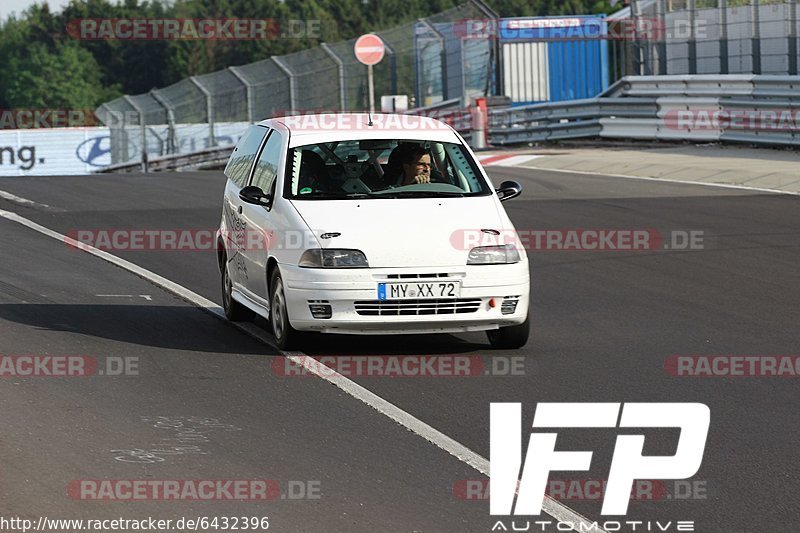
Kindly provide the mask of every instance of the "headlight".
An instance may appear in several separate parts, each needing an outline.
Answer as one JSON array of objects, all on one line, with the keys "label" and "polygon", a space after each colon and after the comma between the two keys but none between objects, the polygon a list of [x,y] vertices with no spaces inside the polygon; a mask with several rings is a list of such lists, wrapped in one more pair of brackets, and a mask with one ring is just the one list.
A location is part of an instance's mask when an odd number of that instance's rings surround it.
[{"label": "headlight", "polygon": [[469,265],[509,264],[519,262],[520,258],[519,254],[516,248],[512,243],[505,245],[477,247],[470,250],[467,263]]},{"label": "headlight", "polygon": [[365,255],[361,250],[343,249],[309,249],[304,252],[301,257],[299,263],[299,267],[314,268],[365,268],[369,266]]}]

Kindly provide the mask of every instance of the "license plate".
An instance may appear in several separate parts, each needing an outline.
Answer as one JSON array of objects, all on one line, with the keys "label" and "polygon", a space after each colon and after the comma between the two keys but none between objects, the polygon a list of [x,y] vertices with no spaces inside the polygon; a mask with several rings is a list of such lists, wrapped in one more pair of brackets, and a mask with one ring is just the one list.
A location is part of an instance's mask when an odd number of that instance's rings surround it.
[{"label": "license plate", "polygon": [[378,300],[427,299],[454,298],[460,297],[460,281],[450,281],[446,282],[418,282],[396,283],[378,283]]}]

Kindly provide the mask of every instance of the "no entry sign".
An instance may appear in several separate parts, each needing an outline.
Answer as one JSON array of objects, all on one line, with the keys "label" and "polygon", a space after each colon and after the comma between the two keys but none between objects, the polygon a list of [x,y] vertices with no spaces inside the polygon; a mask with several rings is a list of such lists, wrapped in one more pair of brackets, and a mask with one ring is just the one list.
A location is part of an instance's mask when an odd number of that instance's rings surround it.
[{"label": "no entry sign", "polygon": [[376,34],[365,34],[357,39],[354,49],[356,58],[362,63],[369,66],[377,64],[383,59],[385,52],[385,47],[382,40]]}]

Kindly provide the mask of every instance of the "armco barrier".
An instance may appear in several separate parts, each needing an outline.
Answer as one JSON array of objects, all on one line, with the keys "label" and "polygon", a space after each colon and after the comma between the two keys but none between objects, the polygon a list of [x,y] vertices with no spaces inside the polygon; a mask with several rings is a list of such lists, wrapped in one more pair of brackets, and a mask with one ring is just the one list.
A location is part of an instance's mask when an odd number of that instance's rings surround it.
[{"label": "armco barrier", "polygon": [[[714,129],[706,128],[698,129],[675,120],[676,116],[682,112],[689,112],[693,113],[700,111],[711,113],[723,111],[720,102],[720,98],[704,97],[666,96],[655,99],[658,109],[658,118],[655,135],[651,138],[670,141],[689,140],[699,142],[718,142],[722,133],[721,129]],[[611,137],[608,133],[605,137]]]},{"label": "armco barrier", "polygon": [[707,75],[689,75],[685,76],[632,76],[623,78],[600,96],[621,97],[670,96],[702,97],[739,96],[752,94],[754,86],[753,79],[764,76],[741,75],[711,76]]},{"label": "armco barrier", "polygon": [[225,164],[233,151],[233,146],[214,148],[193,152],[160,157],[141,162],[126,163],[108,166],[98,171],[100,173],[150,172],[155,171],[201,169]]},{"label": "armco barrier", "polygon": [[[508,109],[490,111],[489,143],[499,146],[583,137],[595,137],[619,139],[684,140],[703,142],[732,142],[771,146],[800,146],[800,76],[726,75],[722,76],[693,75],[689,76],[634,76],[621,79],[601,95],[592,99],[558,103],[548,103]],[[736,127],[717,122],[719,117],[735,116],[749,117]],[[677,119],[686,116],[705,119],[694,121]],[[751,118],[755,118],[753,125],[746,124]]]},{"label": "armco barrier", "polygon": [[605,138],[623,138],[639,140],[647,140],[656,138],[659,132],[659,119],[642,119],[632,118],[615,117],[611,118],[601,118],[599,121],[601,125],[601,132]]},{"label": "armco barrier", "polygon": [[506,145],[529,142],[538,142],[596,136],[602,135],[603,127],[600,119],[612,119],[617,117],[634,118],[657,118],[656,98],[599,98],[556,103],[537,104],[529,106],[491,111],[489,119],[489,143],[496,145]]},{"label": "armco barrier", "polygon": [[[784,124],[777,130],[769,128],[758,127],[743,131],[733,130],[723,131],[719,140],[729,142],[791,146],[800,146],[800,125],[796,122]],[[781,113],[789,112],[793,117],[800,117],[800,100],[793,101],[773,99],[765,100],[739,99],[725,99],[721,104],[726,111],[774,113],[776,117]]]}]

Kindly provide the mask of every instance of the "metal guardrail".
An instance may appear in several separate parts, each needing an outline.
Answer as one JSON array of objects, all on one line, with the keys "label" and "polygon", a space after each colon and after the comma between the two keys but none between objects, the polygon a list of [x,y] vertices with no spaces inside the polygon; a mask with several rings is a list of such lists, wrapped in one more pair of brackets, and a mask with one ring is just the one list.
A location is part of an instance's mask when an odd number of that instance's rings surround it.
[{"label": "metal guardrail", "polygon": [[601,135],[603,128],[601,119],[622,116],[629,118],[656,118],[657,112],[654,98],[619,98],[600,97],[596,98],[564,102],[540,104],[492,111],[489,115],[489,140],[491,144],[502,145],[530,142],[538,142],[596,136]]},{"label": "metal guardrail", "polygon": [[607,89],[601,96],[614,97],[646,96],[725,97],[751,97],[759,99],[800,99],[800,76],[742,75],[703,75],[665,76],[630,76],[623,78]]},{"label": "metal guardrail", "polygon": [[196,170],[225,164],[233,151],[233,146],[218,147],[187,153],[177,154],[150,159],[145,159],[141,162],[126,163],[109,166],[95,172],[98,173],[113,173],[146,172],[173,170]]},{"label": "metal guardrail", "polygon": [[622,97],[639,96],[682,96],[691,97],[714,96],[735,96],[752,94],[753,88],[753,79],[761,76],[743,75],[710,76],[706,75],[668,76],[641,76],[625,77],[606,93],[610,96]]},{"label": "metal guardrail", "polygon": [[489,111],[489,143],[496,145],[506,145],[587,137],[623,139],[682,140],[705,142],[732,142],[771,146],[800,146],[800,76],[728,75],[693,75],[689,76],[634,76],[621,79],[601,95],[593,99],[565,102],[537,104],[529,106]]}]

